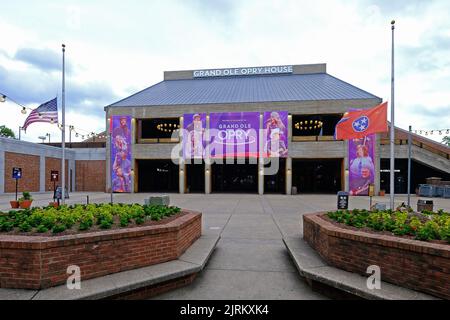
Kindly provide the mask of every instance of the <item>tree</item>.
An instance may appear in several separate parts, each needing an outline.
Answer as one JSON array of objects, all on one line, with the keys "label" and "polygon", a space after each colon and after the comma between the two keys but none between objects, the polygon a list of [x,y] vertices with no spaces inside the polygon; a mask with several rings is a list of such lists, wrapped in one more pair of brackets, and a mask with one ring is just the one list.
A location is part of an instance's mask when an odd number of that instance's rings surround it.
[{"label": "tree", "polygon": [[442,139],[442,143],[443,143],[450,147],[450,136],[446,136]]},{"label": "tree", "polygon": [[15,138],[15,135],[13,131],[9,128],[4,125],[1,125],[0,128],[0,137],[6,137]]}]

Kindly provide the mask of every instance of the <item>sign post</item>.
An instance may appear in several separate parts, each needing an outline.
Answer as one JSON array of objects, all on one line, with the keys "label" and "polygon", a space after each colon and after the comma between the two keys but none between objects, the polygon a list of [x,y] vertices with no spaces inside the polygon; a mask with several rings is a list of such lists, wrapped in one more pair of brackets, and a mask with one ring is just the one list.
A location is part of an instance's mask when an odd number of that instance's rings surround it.
[{"label": "sign post", "polygon": [[17,167],[14,167],[12,171],[12,178],[16,180],[15,193],[15,201],[19,200],[18,199],[18,180],[22,178],[22,169]]},{"label": "sign post", "polygon": [[53,199],[55,202],[56,198],[56,182],[59,181],[59,171],[53,170],[51,172],[51,181],[53,182],[54,186],[54,194]]}]

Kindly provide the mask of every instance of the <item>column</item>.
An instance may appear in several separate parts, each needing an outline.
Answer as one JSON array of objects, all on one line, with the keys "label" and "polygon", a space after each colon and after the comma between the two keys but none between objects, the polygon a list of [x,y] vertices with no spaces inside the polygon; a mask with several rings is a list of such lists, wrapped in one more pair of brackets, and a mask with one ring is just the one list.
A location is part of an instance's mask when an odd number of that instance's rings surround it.
[{"label": "column", "polygon": [[137,122],[135,118],[132,118],[131,121],[131,169],[132,174],[131,175],[131,193],[135,193],[135,165],[134,146],[136,142],[136,124]]},{"label": "column", "polygon": [[4,178],[5,176],[5,153],[2,149],[0,152],[0,194],[1,194],[5,192],[5,182]]},{"label": "column", "polygon": [[286,175],[285,179],[286,185],[286,193],[287,195],[291,195],[292,193],[292,159],[293,158],[289,157],[287,158],[286,159]]},{"label": "column", "polygon": [[[286,159],[286,170],[285,174],[286,192],[287,196],[292,194],[292,159],[293,158],[289,157],[287,158]],[[292,139],[292,116],[290,113],[288,116],[288,149]]]},{"label": "column", "polygon": [[[205,194],[209,194],[212,192],[211,179],[211,173],[212,175],[211,168],[211,161],[209,152],[208,151],[205,155],[205,172],[204,176],[205,182]],[[210,117],[208,114],[206,117],[206,128],[209,129],[210,127]],[[208,140],[209,142],[209,130],[206,130],[205,138],[207,142]]]},{"label": "column", "polygon": [[380,136],[379,134],[375,134],[375,157],[374,161],[375,169],[375,177],[374,181],[375,187],[374,189],[375,195],[379,195],[381,179],[380,175],[381,163],[381,153]]},{"label": "column", "polygon": [[44,192],[46,191],[45,184],[45,180],[46,174],[45,176],[46,171],[45,162],[45,155],[41,155],[40,158],[40,185],[39,190],[40,192]]},{"label": "column", "polygon": [[105,192],[110,192],[111,186],[111,165],[110,160],[111,162],[110,155],[111,140],[110,133],[110,119],[111,115],[109,113],[109,108],[107,111],[106,123],[105,125],[107,138],[106,139],[106,171],[105,169],[106,177],[106,188]]},{"label": "column", "polygon": [[349,192],[349,162],[348,153],[349,145],[348,140],[345,140],[344,143],[344,155],[345,153],[343,166],[344,172],[344,191]]},{"label": "column", "polygon": [[260,157],[259,159],[258,166],[258,193],[259,195],[263,195],[264,193],[264,177],[265,179],[264,170],[264,159]]},{"label": "column", "polygon": [[263,196],[264,192],[264,181],[265,177],[264,172],[264,159],[261,155],[264,149],[264,144],[263,146],[264,138],[264,125],[263,114],[260,114],[260,128],[261,128],[259,132],[259,153],[258,160],[259,158],[258,165],[258,194]]}]

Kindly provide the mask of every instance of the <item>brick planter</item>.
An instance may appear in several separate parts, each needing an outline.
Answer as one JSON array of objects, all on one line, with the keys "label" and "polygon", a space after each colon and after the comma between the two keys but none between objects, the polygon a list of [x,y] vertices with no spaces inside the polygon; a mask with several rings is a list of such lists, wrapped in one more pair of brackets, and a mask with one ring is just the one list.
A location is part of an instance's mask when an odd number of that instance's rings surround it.
[{"label": "brick planter", "polygon": [[80,267],[82,280],[98,277],[114,273],[143,267],[177,259],[201,234],[201,213],[183,210],[186,214],[164,224],[132,228],[119,229],[72,235],[48,237],[0,235],[0,288],[42,289],[66,283],[68,275],[67,266],[76,265]]},{"label": "brick planter", "polygon": [[322,218],[325,213],[303,215],[303,239],[318,252],[329,264],[341,269],[367,276],[367,267],[371,265],[378,265],[381,269],[381,276],[382,280],[404,287],[430,294],[445,299],[450,299],[450,245],[432,243],[408,239],[341,228]]}]

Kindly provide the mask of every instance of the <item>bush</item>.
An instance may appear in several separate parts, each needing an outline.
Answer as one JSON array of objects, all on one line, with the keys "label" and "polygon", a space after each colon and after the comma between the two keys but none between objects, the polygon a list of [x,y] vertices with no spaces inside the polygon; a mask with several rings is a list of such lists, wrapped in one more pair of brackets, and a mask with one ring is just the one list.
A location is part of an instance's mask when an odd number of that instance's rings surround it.
[{"label": "bush", "polygon": [[450,243],[450,213],[440,210],[437,212],[428,212],[418,213],[399,211],[394,211],[389,210],[368,212],[367,210],[340,210],[338,211],[327,212],[327,216],[334,221],[358,228],[368,228],[377,231],[388,231],[395,235],[400,236],[406,235],[415,237],[415,239],[424,241],[435,240],[442,240]]},{"label": "bush", "polygon": [[50,230],[54,233],[60,233],[76,227],[79,231],[89,230],[95,223],[102,229],[110,229],[118,221],[119,227],[127,227],[132,220],[137,224],[143,224],[147,220],[157,221],[181,212],[181,208],[168,206],[153,206],[134,204],[130,205],[126,204],[96,204],[82,205],[78,204],[68,206],[66,205],[55,208],[51,206],[42,208],[36,208],[16,211],[12,210],[6,213],[0,213],[0,232],[8,232],[16,230],[23,232],[30,232],[45,233]]}]

